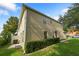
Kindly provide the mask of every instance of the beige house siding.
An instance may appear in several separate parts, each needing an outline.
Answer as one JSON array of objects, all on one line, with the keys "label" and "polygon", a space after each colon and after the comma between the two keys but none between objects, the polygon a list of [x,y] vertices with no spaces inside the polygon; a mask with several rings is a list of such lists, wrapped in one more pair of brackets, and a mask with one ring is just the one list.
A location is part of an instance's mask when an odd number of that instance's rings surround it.
[{"label": "beige house siding", "polygon": [[[28,17],[30,22],[29,27],[30,25],[29,33],[30,31],[30,35],[29,38],[31,38],[27,40],[31,41],[29,40],[33,41],[36,40],[40,40],[44,39],[44,31],[47,31],[48,35],[48,38],[53,38],[54,31],[57,30],[58,32],[58,36],[62,39],[66,38],[65,37],[64,32],[63,34],[63,29],[62,25],[56,22],[51,19],[49,19],[49,18],[44,16],[32,11],[33,10],[28,10]],[[44,23],[45,20],[46,23]]]},{"label": "beige house siding", "polygon": [[26,30],[27,18],[27,10],[25,10],[23,14],[22,20],[18,29],[18,34],[17,34],[19,42],[23,48],[24,49],[25,42],[26,36]]}]

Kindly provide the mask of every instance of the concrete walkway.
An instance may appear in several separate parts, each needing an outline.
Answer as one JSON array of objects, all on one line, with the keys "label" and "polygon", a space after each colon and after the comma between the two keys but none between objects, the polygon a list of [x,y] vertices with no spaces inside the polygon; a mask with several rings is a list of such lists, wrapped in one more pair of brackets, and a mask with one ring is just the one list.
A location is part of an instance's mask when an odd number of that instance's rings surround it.
[{"label": "concrete walkway", "polygon": [[59,42],[67,42],[69,40],[62,40]]},{"label": "concrete walkway", "polygon": [[14,45],[10,45],[8,48],[8,49],[13,48],[21,48],[21,45],[19,44],[12,44]]}]

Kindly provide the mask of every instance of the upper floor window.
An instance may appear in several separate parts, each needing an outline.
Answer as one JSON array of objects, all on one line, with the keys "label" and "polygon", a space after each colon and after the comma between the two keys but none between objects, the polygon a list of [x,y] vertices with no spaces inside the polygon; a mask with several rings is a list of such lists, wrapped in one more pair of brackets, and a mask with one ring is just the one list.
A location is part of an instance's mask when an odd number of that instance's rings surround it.
[{"label": "upper floor window", "polygon": [[16,36],[18,33],[16,31],[14,35]]},{"label": "upper floor window", "polygon": [[50,20],[50,25],[52,22],[52,20]]}]

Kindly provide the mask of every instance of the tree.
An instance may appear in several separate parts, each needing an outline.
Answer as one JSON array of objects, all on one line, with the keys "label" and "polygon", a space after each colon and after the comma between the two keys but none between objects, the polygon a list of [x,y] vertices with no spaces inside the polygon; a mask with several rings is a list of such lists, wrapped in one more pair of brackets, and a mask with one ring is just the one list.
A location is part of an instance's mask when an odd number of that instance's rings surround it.
[{"label": "tree", "polygon": [[[59,21],[62,23],[64,27],[65,30],[66,28],[66,30],[72,27],[73,26],[75,26],[77,30],[78,28],[79,30],[79,3],[74,3],[76,4],[72,4],[71,7],[70,6],[68,12],[63,15],[65,16],[60,17],[62,16],[60,16]],[[61,22],[60,20],[64,20],[62,21]]]},{"label": "tree", "polygon": [[64,18],[63,20],[63,16],[60,15],[58,21],[61,23],[63,23]]},{"label": "tree", "polygon": [[3,37],[6,41],[6,43],[10,42],[11,40],[11,34],[14,34],[16,31],[18,27],[18,18],[13,16],[11,16],[6,23],[6,24],[3,25],[3,29],[2,33],[1,33]]}]

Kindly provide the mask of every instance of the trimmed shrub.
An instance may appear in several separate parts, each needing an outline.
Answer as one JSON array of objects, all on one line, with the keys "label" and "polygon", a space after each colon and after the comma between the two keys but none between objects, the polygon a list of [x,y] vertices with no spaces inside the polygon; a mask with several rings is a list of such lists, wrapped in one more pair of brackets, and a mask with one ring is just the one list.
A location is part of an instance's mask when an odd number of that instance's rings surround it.
[{"label": "trimmed shrub", "polygon": [[60,39],[59,38],[55,38],[54,41],[54,43],[59,43],[60,41]]},{"label": "trimmed shrub", "polygon": [[54,38],[56,39],[48,39],[40,41],[35,41],[27,42],[26,49],[26,53],[30,53],[38,50],[46,47],[53,44],[60,42],[60,39],[58,38]]}]

